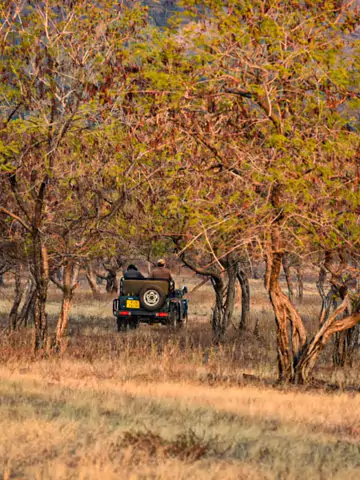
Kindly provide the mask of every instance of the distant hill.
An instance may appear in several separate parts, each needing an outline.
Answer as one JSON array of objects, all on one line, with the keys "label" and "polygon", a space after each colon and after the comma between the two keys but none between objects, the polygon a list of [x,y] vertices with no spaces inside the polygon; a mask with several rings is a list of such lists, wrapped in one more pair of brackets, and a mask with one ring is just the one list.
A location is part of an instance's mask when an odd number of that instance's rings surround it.
[{"label": "distant hill", "polygon": [[151,16],[155,24],[160,27],[163,27],[167,25],[169,19],[174,12],[183,10],[181,9],[183,8],[177,5],[177,0],[143,0],[143,3],[149,7]]}]

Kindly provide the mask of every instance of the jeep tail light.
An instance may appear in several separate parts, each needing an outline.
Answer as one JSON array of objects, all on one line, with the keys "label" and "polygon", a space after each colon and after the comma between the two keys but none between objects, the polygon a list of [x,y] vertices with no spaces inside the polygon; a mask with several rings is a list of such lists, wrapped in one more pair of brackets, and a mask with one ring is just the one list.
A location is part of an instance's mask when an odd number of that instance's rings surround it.
[{"label": "jeep tail light", "polygon": [[125,315],[130,316],[131,314],[131,312],[125,311],[119,311],[118,314],[121,315]]},{"label": "jeep tail light", "polygon": [[165,312],[160,312],[155,314],[157,315],[155,316],[160,317],[166,317],[169,315]]}]

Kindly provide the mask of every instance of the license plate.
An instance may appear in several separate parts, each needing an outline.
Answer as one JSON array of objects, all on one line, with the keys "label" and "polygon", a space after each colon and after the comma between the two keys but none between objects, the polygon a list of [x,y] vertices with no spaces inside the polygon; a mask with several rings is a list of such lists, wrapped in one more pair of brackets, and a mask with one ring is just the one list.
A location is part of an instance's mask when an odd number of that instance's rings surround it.
[{"label": "license plate", "polygon": [[126,308],[138,309],[140,308],[140,304],[139,300],[126,300]]}]

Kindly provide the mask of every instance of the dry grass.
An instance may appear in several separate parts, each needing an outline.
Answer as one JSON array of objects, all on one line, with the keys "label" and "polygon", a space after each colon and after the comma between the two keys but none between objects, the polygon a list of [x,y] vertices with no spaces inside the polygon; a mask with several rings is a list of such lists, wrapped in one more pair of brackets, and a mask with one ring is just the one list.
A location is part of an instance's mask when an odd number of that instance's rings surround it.
[{"label": "dry grass", "polygon": [[289,391],[247,386],[237,387],[212,387],[186,382],[142,382],[137,379],[124,381],[121,374],[102,375],[101,371],[107,367],[106,363],[99,365],[99,372],[94,371],[88,363],[62,359],[33,362],[22,368],[14,365],[0,368],[1,396],[0,418],[4,434],[0,440],[0,458],[6,472],[16,478],[22,474],[27,478],[98,478],[99,472],[103,472],[102,478],[114,478],[121,473],[123,478],[204,478],[210,468],[212,475],[207,478],[324,478],[355,478],[359,475],[360,403],[358,394],[331,394]]},{"label": "dry grass", "polygon": [[[234,479],[360,478],[360,430],[359,357],[353,369],[334,371],[330,369],[329,352],[322,359],[316,371],[318,389],[280,388],[276,385],[276,361],[274,321],[260,282],[253,282],[253,326],[259,320],[259,339],[248,333],[239,336],[234,330],[224,345],[215,348],[211,342],[210,328],[206,320],[210,310],[211,291],[207,287],[193,295],[191,306],[191,325],[188,331],[174,334],[163,327],[142,326],[138,331],[117,335],[111,313],[111,298],[93,302],[88,292],[80,293],[73,311],[67,344],[58,355],[47,358],[31,358],[30,331],[26,330],[10,337],[2,337],[0,345],[0,427],[3,434],[0,438],[0,462],[3,478],[56,479],[82,478]],[[318,304],[311,285],[306,285],[306,297],[300,308],[310,328],[314,327]],[[49,312],[53,323],[59,307],[57,291],[52,290]],[[0,304],[0,313],[4,322],[9,302],[4,296]]]}]

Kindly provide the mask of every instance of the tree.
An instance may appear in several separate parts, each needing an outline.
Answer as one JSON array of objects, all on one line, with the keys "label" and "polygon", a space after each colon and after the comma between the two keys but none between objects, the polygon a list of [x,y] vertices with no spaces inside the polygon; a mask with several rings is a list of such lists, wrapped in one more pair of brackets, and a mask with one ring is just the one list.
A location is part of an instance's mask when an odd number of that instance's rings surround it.
[{"label": "tree", "polygon": [[302,268],[301,259],[293,255],[284,254],[282,261],[282,265],[288,289],[288,295],[290,300],[293,301],[294,297],[294,287],[292,277],[292,273],[291,271],[294,267],[296,271],[297,291],[297,298],[301,301],[303,298],[303,283]]},{"label": "tree", "polygon": [[[82,243],[75,248],[82,251],[91,245],[98,233],[100,218],[108,219],[118,210],[122,193],[116,190],[110,199],[98,188],[84,198],[77,196],[76,190],[87,169],[91,177],[101,185],[103,181],[103,169],[108,175],[106,156],[106,138],[110,137],[113,146],[113,119],[118,122],[118,130],[126,115],[124,99],[131,88],[131,73],[134,67],[131,51],[131,43],[145,23],[146,11],[139,5],[114,4],[107,2],[97,5],[89,1],[71,2],[59,1],[53,2],[0,2],[0,12],[3,19],[0,35],[1,58],[0,67],[2,78],[0,95],[1,115],[0,144],[2,182],[3,186],[0,213],[15,220],[22,227],[36,287],[34,345],[35,350],[44,348],[47,335],[46,303],[52,258],[48,252],[60,244],[59,237],[63,234],[68,256],[74,229],[82,230]],[[55,222],[59,210],[67,215],[59,229]],[[78,199],[77,208],[61,209],[61,205],[70,204],[74,197]],[[95,161],[85,155],[96,149]],[[67,269],[70,261],[65,257],[64,263]],[[81,208],[83,214],[80,218],[76,216]],[[11,200],[5,204],[5,197]]]},{"label": "tree", "polygon": [[[336,311],[340,303],[344,301],[346,295],[349,295],[352,304],[342,313],[342,317],[347,317],[352,311],[356,311],[359,298],[357,288],[360,273],[356,267],[352,266],[348,255],[341,249],[339,252],[326,252],[319,272],[319,278],[317,282],[317,286],[322,302],[319,319],[320,326],[324,324],[328,319],[332,311]],[[335,337],[333,353],[333,362],[335,366],[342,367],[347,364],[351,365],[352,361],[352,356],[357,341],[356,334],[356,329],[358,326],[343,332],[339,332],[335,333]]]},{"label": "tree", "polygon": [[[318,251],[351,250],[358,246],[359,230],[357,219],[360,202],[358,184],[359,137],[356,130],[348,127],[356,120],[351,112],[359,106],[359,93],[353,87],[359,84],[359,41],[352,35],[360,17],[354,3],[289,1],[219,2],[210,0],[201,2],[187,2],[190,21],[174,32],[166,31],[147,56],[150,65],[148,76],[158,93],[155,108],[173,137],[177,158],[172,167],[178,172],[184,169],[187,174],[188,185],[186,201],[198,223],[193,222],[189,244],[206,233],[213,245],[226,237],[219,260],[247,245],[255,255],[262,253],[266,261],[265,285],[275,314],[277,333],[279,376],[281,381],[306,381],[318,355],[334,333],[348,329],[360,320],[356,310],[342,320],[337,318],[345,309],[349,300],[345,294],[343,304],[328,319],[313,338],[309,339],[303,321],[295,307],[281,289],[279,279],[284,254],[292,254],[303,258]],[[174,198],[174,208],[179,208],[179,200]]]},{"label": "tree", "polygon": [[233,314],[235,305],[236,289],[236,283],[239,282],[242,294],[242,305],[241,316],[237,326],[240,330],[248,328],[250,319],[250,290],[247,275],[244,268],[245,261],[242,255],[233,251],[227,253],[227,241],[219,235],[216,240],[211,244],[208,237],[218,226],[218,222],[206,229],[202,227],[201,219],[197,210],[192,210],[192,205],[188,204],[187,191],[184,187],[186,176],[182,179],[178,172],[183,172],[183,167],[168,161],[163,164],[157,160],[152,186],[144,185],[148,191],[142,196],[150,201],[142,203],[141,220],[137,220],[137,230],[138,236],[141,240],[137,250],[139,252],[145,247],[147,258],[152,255],[163,256],[170,253],[180,258],[184,265],[194,272],[210,281],[214,291],[214,303],[211,323],[215,341],[223,340],[228,327],[234,323]]}]

